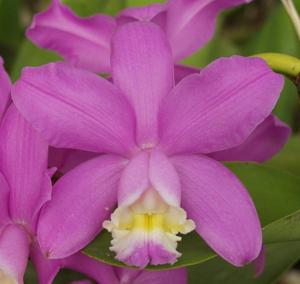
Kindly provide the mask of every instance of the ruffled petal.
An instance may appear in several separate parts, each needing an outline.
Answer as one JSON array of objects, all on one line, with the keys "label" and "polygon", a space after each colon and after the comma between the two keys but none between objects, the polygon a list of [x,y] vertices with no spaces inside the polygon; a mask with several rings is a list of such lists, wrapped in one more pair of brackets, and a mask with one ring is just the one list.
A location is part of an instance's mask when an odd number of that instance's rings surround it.
[{"label": "ruffled petal", "polygon": [[258,257],[262,247],[262,232],[259,219],[253,203],[247,191],[237,177],[221,164],[207,157],[199,155],[175,156],[172,160],[180,176],[182,184],[182,207],[187,211],[188,217],[195,221],[196,225],[196,230],[203,239],[221,256],[229,262],[237,266],[242,266],[252,261]]},{"label": "ruffled petal", "polygon": [[8,225],[0,235],[0,278],[1,282],[8,283],[14,283],[23,284],[23,278],[27,264],[28,260],[29,252],[29,239],[27,235],[24,230],[14,225]]},{"label": "ruffled petal", "polygon": [[215,61],[205,68],[201,70],[200,74],[191,75],[182,80],[164,100],[160,109],[160,133],[162,146],[168,154],[172,154],[188,152],[193,153],[208,153],[223,150],[234,147],[245,141],[258,125],[269,116],[278,99],[284,83],[282,76],[275,73],[269,68],[263,60],[256,58],[246,58],[238,56],[227,58],[222,58]]},{"label": "ruffled petal", "polygon": [[12,90],[12,97],[17,107],[22,114],[49,142],[51,146],[62,148],[70,148],[95,152],[112,152],[125,154],[135,148],[134,135],[134,119],[133,114],[125,98],[121,96],[119,90],[106,80],[92,73],[72,67],[63,63],[52,63],[41,67],[29,68],[24,69],[21,77]]},{"label": "ruffled petal", "polygon": [[27,37],[40,47],[50,49],[56,51],[68,61],[72,65],[95,72],[110,72],[110,44],[111,38],[116,27],[115,21],[112,17],[104,15],[97,15],[86,18],[81,18],[74,14],[71,9],[65,5],[61,4],[59,0],[54,0],[47,10],[35,16],[31,25],[27,31]]},{"label": "ruffled petal", "polygon": [[168,94],[174,83],[174,71],[172,55],[168,42],[162,30],[155,24],[148,22],[133,22],[125,25],[119,29],[112,42],[112,74],[114,83],[121,89],[132,105],[136,113],[137,125],[137,142],[143,148],[152,147],[157,141],[157,116],[160,102],[163,97]]},{"label": "ruffled petal", "polygon": [[103,221],[107,218],[116,205],[117,199],[117,190],[121,172],[125,165],[126,161],[120,157],[116,156],[102,156],[86,162],[75,168],[58,180],[54,187],[52,200],[43,207],[39,220],[37,232],[39,244],[44,255],[50,259],[64,258],[73,254],[81,249],[91,241],[97,234],[101,230]]},{"label": "ruffled petal", "polygon": [[10,99],[11,82],[9,77],[7,73],[4,68],[4,64],[3,60],[0,55],[0,122],[11,100]]},{"label": "ruffled petal", "polygon": [[195,0],[170,0],[168,10],[166,24],[166,31],[172,47],[173,55],[176,62],[190,55],[199,49],[212,38],[215,29],[216,19],[219,13],[226,9],[245,3],[252,1],[250,0],[201,0],[203,1]]},{"label": "ruffled petal", "polygon": [[210,154],[210,156],[217,160],[222,161],[243,161],[264,162],[268,160],[278,153],[289,139],[291,132],[291,130],[289,126],[281,121],[276,117],[271,115],[263,121],[252,133],[243,143],[236,147],[230,149],[217,152]]},{"label": "ruffled petal", "polygon": [[10,187],[10,213],[13,220],[17,223],[27,226],[32,224],[34,215],[42,197],[44,199],[44,185],[48,159],[48,145],[40,136],[18,112],[14,105],[11,105],[6,114],[0,129],[0,164],[1,170],[5,177]]}]

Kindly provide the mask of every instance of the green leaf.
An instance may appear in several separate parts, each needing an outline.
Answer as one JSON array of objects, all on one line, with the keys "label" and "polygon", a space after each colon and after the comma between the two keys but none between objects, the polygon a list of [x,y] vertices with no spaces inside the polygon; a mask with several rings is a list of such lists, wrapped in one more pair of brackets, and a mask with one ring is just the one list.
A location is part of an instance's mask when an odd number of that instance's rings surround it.
[{"label": "green leaf", "polygon": [[140,6],[149,5],[155,3],[162,3],[166,1],[163,0],[126,0],[127,7],[128,6]]},{"label": "green leaf", "polygon": [[8,47],[15,47],[18,42],[19,42],[22,30],[20,22],[20,13],[21,1],[19,0],[0,0],[0,43],[3,44]]},{"label": "green leaf", "polygon": [[295,121],[295,114],[299,109],[298,96],[296,87],[294,83],[290,80],[289,79],[285,79],[285,83],[283,91],[282,91],[278,102],[273,112],[276,116],[286,123],[292,127],[294,125]]},{"label": "green leaf", "polygon": [[281,152],[280,152],[274,157],[269,161],[265,163],[267,165],[274,168],[281,170],[285,170],[293,174],[300,176],[300,136],[298,135],[293,135],[289,140]]},{"label": "green leaf", "polygon": [[21,4],[22,0],[0,0],[0,54],[5,60],[6,67],[11,67],[15,53],[17,52],[18,46],[21,40],[22,32],[22,27],[20,21]]},{"label": "green leaf", "polygon": [[[244,55],[251,55],[266,52],[277,52],[292,55],[299,58],[300,56],[300,43],[289,18],[289,17],[280,2],[272,11],[262,29],[256,33],[252,37],[242,50]],[[299,108],[297,97],[297,91],[295,85],[288,81],[282,93],[279,101],[276,107],[275,112],[282,120],[292,126],[294,122],[294,110]],[[298,0],[293,2],[299,2]]]},{"label": "green leaf", "polygon": [[[203,264],[189,267],[189,282],[187,283],[194,284],[202,283],[217,284],[267,284],[274,283],[280,276],[284,272],[288,269],[299,259],[300,253],[300,242],[295,242],[293,243],[279,243],[266,245],[266,265],[263,274],[258,278],[253,277],[254,271],[250,264],[243,268],[237,268],[232,266],[219,258],[215,258]],[[202,282],[199,282],[200,278]]]},{"label": "green leaf", "polygon": [[124,8],[125,8],[125,0],[64,0],[62,1],[70,7],[71,7],[74,12],[83,17],[92,15],[98,13],[110,14],[113,15],[117,13]]},{"label": "green leaf", "polygon": [[[274,169],[255,164],[249,164],[233,163],[228,165],[231,170],[238,176],[248,189],[256,205],[264,231],[264,239],[266,243],[271,243],[284,242],[293,237],[293,240],[300,240],[300,225],[299,230],[295,230],[295,220],[291,214],[299,215],[297,211],[300,207],[300,178]],[[182,252],[182,257],[172,266],[147,267],[149,269],[168,269],[177,267],[188,266],[200,263],[204,263],[216,256],[205,244],[198,235],[194,233],[183,237],[183,241],[179,244],[178,251]],[[84,251],[87,255],[113,265],[125,266],[114,259],[114,254],[108,250],[111,238],[107,232],[102,232]],[[279,236],[277,227],[285,228]],[[290,233],[293,229],[293,234]]]},{"label": "green leaf", "polygon": [[28,66],[37,66],[51,62],[56,61],[60,59],[60,57],[53,52],[45,49],[41,49],[37,47],[27,40],[24,40],[20,49],[20,51],[14,63],[11,74],[12,80],[14,81],[18,78],[23,67]]}]

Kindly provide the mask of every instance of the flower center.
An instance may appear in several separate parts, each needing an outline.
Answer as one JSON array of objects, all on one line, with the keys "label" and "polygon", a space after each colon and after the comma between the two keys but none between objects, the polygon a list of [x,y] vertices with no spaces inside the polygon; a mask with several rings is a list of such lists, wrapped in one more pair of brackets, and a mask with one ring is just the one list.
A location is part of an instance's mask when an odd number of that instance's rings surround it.
[{"label": "flower center", "polygon": [[181,208],[168,205],[162,198],[157,191],[151,188],[146,191],[136,202],[128,206],[121,206],[117,208],[111,216],[111,221],[105,221],[103,225],[106,229],[112,233],[113,238],[110,249],[117,254],[116,258],[130,265],[143,267],[149,264],[158,265],[156,264],[174,263],[181,254],[176,250],[177,246],[177,242],[182,238],[176,235],[180,233],[187,234],[195,228],[193,220],[187,220],[186,212]]}]

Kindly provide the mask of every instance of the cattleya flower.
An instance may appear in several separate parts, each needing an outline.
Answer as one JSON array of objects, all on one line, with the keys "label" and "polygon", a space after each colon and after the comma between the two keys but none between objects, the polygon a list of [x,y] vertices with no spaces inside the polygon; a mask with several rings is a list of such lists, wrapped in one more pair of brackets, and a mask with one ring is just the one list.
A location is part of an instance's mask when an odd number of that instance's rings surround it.
[{"label": "cattleya flower", "polygon": [[[113,238],[111,248],[116,254],[116,258],[130,265],[141,267],[151,264],[174,263],[181,254],[177,250],[177,244],[181,239],[180,233],[184,235],[194,229],[219,255],[236,266],[241,266],[257,258],[262,248],[262,234],[259,220],[251,198],[238,178],[217,160],[218,153],[224,156],[227,150],[236,155],[253,155],[260,159],[261,151],[254,151],[244,154],[242,149],[247,149],[260,139],[262,135],[253,135],[254,130],[268,117],[276,103],[283,85],[283,78],[273,72],[261,59],[236,57],[218,59],[196,74],[189,75],[174,87],[174,68],[171,48],[165,35],[157,25],[149,22],[135,22],[124,25],[117,31],[112,41],[112,83],[94,74],[63,63],[52,63],[41,67],[25,68],[20,79],[13,88],[12,95],[14,102],[21,113],[31,124],[53,147],[85,150],[103,154],[78,166],[59,179],[54,187],[52,200],[45,205],[40,215],[37,236],[43,253],[51,259],[67,257],[87,245],[102,230],[102,225],[111,232]],[[289,134],[288,130],[284,132],[285,141]]]}]

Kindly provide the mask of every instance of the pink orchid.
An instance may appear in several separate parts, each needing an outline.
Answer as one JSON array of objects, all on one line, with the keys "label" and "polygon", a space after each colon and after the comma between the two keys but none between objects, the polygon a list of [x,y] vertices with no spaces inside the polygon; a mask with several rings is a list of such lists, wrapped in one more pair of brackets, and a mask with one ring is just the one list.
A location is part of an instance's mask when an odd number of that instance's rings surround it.
[{"label": "pink orchid", "polygon": [[44,254],[53,259],[67,257],[87,245],[102,229],[102,225],[111,232],[113,237],[111,249],[116,253],[116,258],[128,264],[143,267],[150,264],[174,263],[181,254],[177,250],[177,244],[181,239],[178,234],[186,234],[195,228],[198,234],[222,257],[236,266],[242,266],[258,257],[262,247],[262,234],[259,220],[253,202],[243,185],[233,173],[212,157],[218,153],[233,149],[249,139],[254,130],[269,116],[276,103],[283,85],[283,78],[274,72],[260,59],[235,56],[217,60],[196,74],[188,76],[175,86],[173,58],[167,37],[157,25],[147,22],[133,22],[125,25],[116,32],[112,42],[112,76],[114,84],[90,72],[78,69],[63,63],[54,63],[34,68],[25,68],[20,79],[13,88],[12,94],[14,102],[21,113],[53,147],[78,149],[106,154],[87,161],[69,172],[55,183],[52,200],[41,211],[38,229],[38,240]]}]

